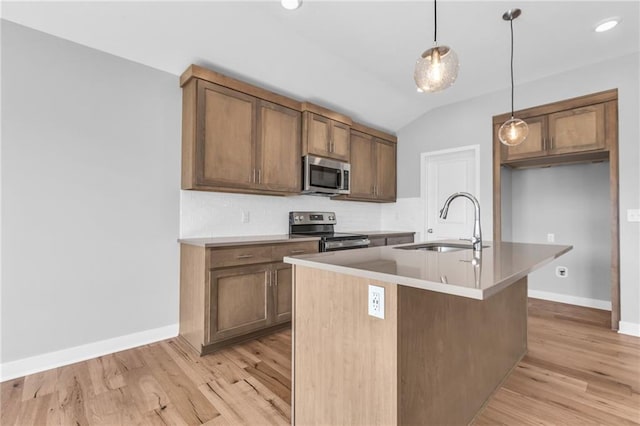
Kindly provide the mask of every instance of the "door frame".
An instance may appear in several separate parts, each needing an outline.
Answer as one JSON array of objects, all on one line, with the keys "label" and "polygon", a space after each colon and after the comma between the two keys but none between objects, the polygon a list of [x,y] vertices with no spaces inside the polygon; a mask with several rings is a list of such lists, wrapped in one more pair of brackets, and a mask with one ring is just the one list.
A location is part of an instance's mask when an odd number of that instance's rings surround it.
[{"label": "door frame", "polygon": [[426,241],[428,221],[427,194],[428,159],[431,157],[468,151],[474,153],[475,173],[474,179],[475,183],[475,190],[473,195],[480,201],[480,144],[474,144],[453,148],[434,151],[424,152],[420,154],[420,160],[421,178],[420,182],[421,192],[421,205],[424,210],[423,217],[423,223],[421,231],[422,240]]}]

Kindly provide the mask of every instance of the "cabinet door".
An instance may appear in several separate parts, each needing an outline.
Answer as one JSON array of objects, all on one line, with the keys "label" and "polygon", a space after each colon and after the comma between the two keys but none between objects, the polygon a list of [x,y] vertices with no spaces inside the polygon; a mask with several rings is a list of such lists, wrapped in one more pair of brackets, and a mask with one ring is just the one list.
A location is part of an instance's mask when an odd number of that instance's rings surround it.
[{"label": "cabinet door", "polygon": [[350,182],[350,197],[361,199],[374,199],[374,188],[376,176],[375,171],[375,152],[373,138],[369,135],[354,131],[351,134],[350,165],[351,163]]},{"label": "cabinet door", "polygon": [[376,146],[376,175],[377,173],[375,193],[378,200],[387,201],[396,201],[396,144],[377,139],[375,144]]},{"label": "cabinet door", "polygon": [[252,185],[253,175],[253,169],[256,99],[250,96],[208,82],[198,81],[198,100],[196,154],[197,163],[196,168],[196,178],[199,185],[207,186],[248,187]]},{"label": "cabinet door", "polygon": [[301,113],[266,101],[260,101],[258,113],[257,173],[256,180],[256,186],[263,189],[294,193],[299,193],[302,187],[301,180]]},{"label": "cabinet door", "polygon": [[502,144],[497,137],[497,132],[500,126],[497,126],[496,133],[496,143],[502,147],[502,161],[506,161],[532,157],[538,157],[546,155],[546,145],[547,125],[545,115],[538,117],[532,117],[525,120],[529,128],[529,134],[524,142],[519,145],[511,147]]},{"label": "cabinet door", "polygon": [[273,266],[273,302],[273,320],[274,324],[290,321],[292,312],[292,269],[291,265],[283,263],[278,263]]},{"label": "cabinet door", "polygon": [[344,161],[349,161],[350,155],[350,127],[347,125],[336,121],[332,121],[332,128],[330,146],[330,157]]},{"label": "cabinet door", "polygon": [[303,116],[306,132],[306,148],[309,154],[311,154],[326,157],[330,156],[329,145],[331,129],[331,120],[325,117],[309,112],[305,112]]},{"label": "cabinet door", "polygon": [[209,304],[209,343],[216,342],[231,337],[248,333],[268,326],[269,287],[271,272],[269,264],[230,268],[225,270],[213,270],[210,274],[209,292],[208,296]]},{"label": "cabinet door", "polygon": [[589,106],[560,112],[549,115],[549,129],[550,139],[549,154],[556,154],[605,149],[605,104],[598,104]]}]

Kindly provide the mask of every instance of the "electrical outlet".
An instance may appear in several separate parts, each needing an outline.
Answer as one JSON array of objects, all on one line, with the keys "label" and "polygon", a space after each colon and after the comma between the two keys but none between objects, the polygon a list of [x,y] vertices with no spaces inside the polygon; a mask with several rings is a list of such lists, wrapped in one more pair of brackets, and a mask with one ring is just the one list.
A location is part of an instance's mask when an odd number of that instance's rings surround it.
[{"label": "electrical outlet", "polygon": [[548,233],[547,236],[547,242],[552,243],[556,242],[555,241],[555,234],[551,233]]},{"label": "electrical outlet", "polygon": [[249,223],[250,221],[250,212],[248,211],[242,211],[241,214],[241,222],[244,223]]},{"label": "electrical outlet", "polygon": [[368,288],[368,314],[377,318],[384,319],[385,305],[384,288],[379,286],[369,285]]},{"label": "electrical outlet", "polygon": [[627,209],[627,221],[630,222],[640,222],[640,209]]},{"label": "electrical outlet", "polygon": [[556,276],[560,278],[566,278],[568,275],[568,268],[564,266],[560,266],[556,267]]}]

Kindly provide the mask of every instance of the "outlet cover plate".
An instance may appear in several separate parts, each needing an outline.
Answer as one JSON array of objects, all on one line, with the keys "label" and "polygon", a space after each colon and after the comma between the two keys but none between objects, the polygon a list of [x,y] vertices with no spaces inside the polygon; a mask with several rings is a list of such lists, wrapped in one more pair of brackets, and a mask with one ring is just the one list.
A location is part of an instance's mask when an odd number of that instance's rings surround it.
[{"label": "outlet cover plate", "polygon": [[379,318],[384,320],[385,304],[385,291],[384,287],[369,285],[368,288],[368,315]]}]

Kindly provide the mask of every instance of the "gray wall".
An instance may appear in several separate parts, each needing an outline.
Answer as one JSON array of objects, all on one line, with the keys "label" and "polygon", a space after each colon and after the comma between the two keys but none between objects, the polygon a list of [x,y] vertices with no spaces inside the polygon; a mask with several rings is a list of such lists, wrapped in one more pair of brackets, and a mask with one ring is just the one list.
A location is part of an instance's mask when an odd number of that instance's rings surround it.
[{"label": "gray wall", "polygon": [[2,273],[1,277],[2,363],[66,348],[174,324],[178,321],[178,248],[181,96],[177,77],[2,20]]},{"label": "gray wall", "polygon": [[[516,87],[516,110],[615,88],[619,89],[620,210],[621,286],[621,305],[622,321],[640,324],[640,267],[637,262],[640,257],[640,224],[626,222],[626,209],[640,208],[640,119],[640,89],[638,79],[640,72],[640,53],[630,55],[552,76],[537,81],[521,84]],[[483,219],[482,224],[485,235],[492,235],[492,138],[491,117],[509,109],[509,90],[503,90],[463,102],[443,107],[430,112],[399,130],[398,159],[398,179],[399,197],[420,197],[420,153],[430,151],[479,143],[481,147],[481,188],[480,201],[483,207]],[[464,73],[473,71],[461,69],[461,79]]]},{"label": "gray wall", "polygon": [[[512,172],[511,186],[512,213],[511,222],[512,241],[547,244],[547,233],[554,233],[556,244],[574,245],[573,250],[556,260],[550,265],[531,274],[528,281],[530,289],[610,302],[610,268],[611,246],[610,239],[609,162],[594,164],[569,165],[547,168],[516,170]],[[564,278],[556,277],[555,270],[559,264],[568,268],[568,275]]]}]

